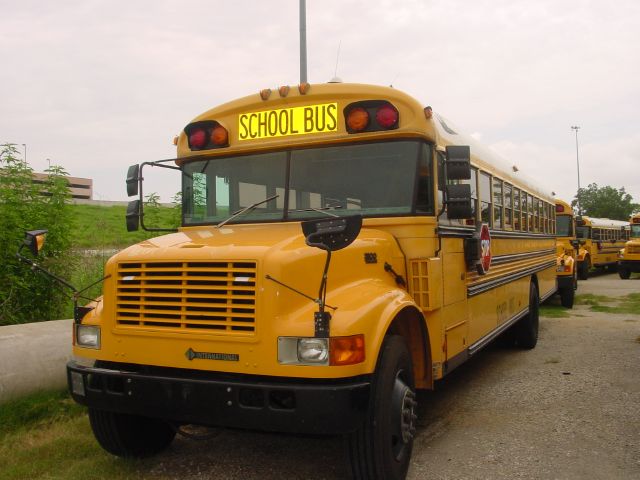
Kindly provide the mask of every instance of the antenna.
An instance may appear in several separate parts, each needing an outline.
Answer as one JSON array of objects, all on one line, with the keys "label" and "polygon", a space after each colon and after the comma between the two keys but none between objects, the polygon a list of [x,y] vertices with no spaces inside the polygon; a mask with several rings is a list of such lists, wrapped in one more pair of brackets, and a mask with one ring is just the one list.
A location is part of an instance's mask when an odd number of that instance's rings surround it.
[{"label": "antenna", "polygon": [[336,60],[334,72],[334,78],[338,77],[337,76],[337,71],[339,60],[340,51],[341,47],[341,41],[340,39],[339,43],[336,56]]},{"label": "antenna", "polygon": [[306,29],[306,0],[300,0],[299,5],[299,19],[300,41],[300,84],[307,83],[307,52]]}]

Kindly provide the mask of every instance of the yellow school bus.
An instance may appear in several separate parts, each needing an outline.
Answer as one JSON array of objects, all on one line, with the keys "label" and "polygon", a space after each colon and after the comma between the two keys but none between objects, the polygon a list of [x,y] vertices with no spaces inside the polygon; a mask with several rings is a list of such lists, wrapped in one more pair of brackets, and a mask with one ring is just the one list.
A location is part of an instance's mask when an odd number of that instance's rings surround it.
[{"label": "yellow school bus", "polygon": [[[162,451],[185,424],[247,428],[272,431],[343,435],[353,478],[398,479],[406,476],[416,428],[416,389],[428,389],[501,334],[520,348],[533,349],[538,339],[538,305],[556,291],[555,207],[553,197],[423,104],[397,89],[359,84],[304,84],[256,93],[209,110],[191,121],[178,136],[175,161],[151,164],[180,170],[182,177],[182,225],[178,231],[147,240],[119,252],[106,263],[103,295],[79,314],[74,329],[74,360],[67,365],[69,387],[74,400],[88,407],[92,429],[101,446],[116,456],[142,456]],[[128,171],[128,193],[142,197],[143,164]],[[132,230],[145,218],[139,198],[130,204],[127,221]]]},{"label": "yellow school bus", "polygon": [[576,221],[576,233],[581,246],[578,258],[578,279],[587,280],[592,266],[602,270],[607,267],[616,268],[620,249],[624,248],[625,243],[629,237],[629,223],[625,221],[613,220],[606,218],[596,218],[585,216],[579,216]]},{"label": "yellow school bus", "polygon": [[629,221],[630,227],[630,239],[625,243],[624,248],[620,250],[618,261],[618,272],[621,279],[629,279],[632,272],[640,272],[640,213],[632,215]]},{"label": "yellow school bus", "polygon": [[560,296],[562,305],[567,308],[573,308],[574,294],[577,287],[577,253],[578,242],[576,241],[574,212],[570,205],[562,200],[556,199],[555,202],[557,244],[556,242],[557,261],[556,266],[557,272],[558,292]]}]

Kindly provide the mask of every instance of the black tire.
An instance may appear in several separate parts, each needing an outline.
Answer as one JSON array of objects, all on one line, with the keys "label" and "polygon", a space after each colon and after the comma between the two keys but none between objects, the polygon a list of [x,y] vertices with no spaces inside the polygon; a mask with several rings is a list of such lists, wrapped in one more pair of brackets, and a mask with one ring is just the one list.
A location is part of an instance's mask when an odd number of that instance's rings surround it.
[{"label": "black tire", "polygon": [[575,291],[573,285],[561,289],[560,292],[561,303],[563,307],[571,309],[574,303]]},{"label": "black tire", "polygon": [[589,271],[591,266],[590,263],[590,259],[587,255],[587,257],[585,257],[584,261],[580,262],[578,266],[578,278],[581,280],[587,280],[589,276]]},{"label": "black tire", "polygon": [[532,280],[530,283],[529,307],[529,311],[527,315],[518,321],[514,327],[514,339],[517,346],[524,349],[533,349],[537,344],[539,325],[539,296],[537,286]]},{"label": "black tire", "polygon": [[89,408],[89,419],[95,438],[104,450],[114,455],[122,457],[147,457],[158,453],[168,447],[175,437],[176,432],[169,424],[161,420],[138,416],[100,410]]},{"label": "black tire", "polygon": [[397,335],[386,336],[379,356],[370,397],[367,418],[362,426],[356,431],[346,436],[346,451],[353,479],[386,480],[403,480],[406,476],[412,452],[416,421],[415,411],[417,406],[411,357],[403,338]]},{"label": "black tire", "polygon": [[618,269],[618,273],[620,278],[625,280],[630,278],[631,272],[629,269],[621,266],[619,266]]}]

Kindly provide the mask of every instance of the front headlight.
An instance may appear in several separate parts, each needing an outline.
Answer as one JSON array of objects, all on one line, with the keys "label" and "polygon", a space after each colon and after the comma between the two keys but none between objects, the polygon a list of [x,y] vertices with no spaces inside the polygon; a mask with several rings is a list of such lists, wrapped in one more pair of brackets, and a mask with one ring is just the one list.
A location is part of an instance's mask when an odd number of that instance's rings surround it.
[{"label": "front headlight", "polygon": [[299,365],[329,365],[329,341],[325,338],[301,337],[278,337],[278,360],[280,364]]},{"label": "front headlight", "polygon": [[302,363],[319,364],[327,364],[329,358],[328,339],[324,338],[301,338],[298,340],[297,351],[298,358]]},{"label": "front headlight", "polygon": [[96,326],[78,324],[80,325],[76,325],[76,344],[81,347],[87,348],[100,349],[100,327]]}]

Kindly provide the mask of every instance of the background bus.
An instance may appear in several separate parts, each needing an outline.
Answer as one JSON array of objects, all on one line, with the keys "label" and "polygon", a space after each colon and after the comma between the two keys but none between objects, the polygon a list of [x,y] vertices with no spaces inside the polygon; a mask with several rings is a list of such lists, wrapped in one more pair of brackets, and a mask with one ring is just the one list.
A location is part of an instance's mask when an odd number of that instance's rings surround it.
[{"label": "background bus", "polygon": [[[115,255],[107,262],[104,294],[75,326],[75,360],[68,365],[70,391],[76,401],[88,406],[92,428],[99,443],[112,454],[127,456],[149,455],[165,448],[173,439],[176,426],[187,423],[321,434],[344,434],[353,477],[394,479],[406,476],[416,427],[416,389],[428,389],[501,334],[522,348],[535,348],[538,336],[538,305],[556,291],[555,206],[550,194],[525,178],[409,95],[392,88],[352,84],[303,85],[263,91],[211,109],[190,122],[179,136],[174,167],[182,171],[183,226],[177,232],[147,240]],[[133,229],[142,217],[142,166],[129,169],[128,193],[141,196],[129,207],[128,224]]]},{"label": "background bus", "polygon": [[577,235],[582,247],[578,258],[578,279],[587,280],[591,267],[602,268],[608,267],[616,268],[619,252],[629,237],[629,222],[600,218],[581,216],[576,219]]},{"label": "background bus", "polygon": [[619,252],[618,267],[618,272],[621,279],[629,279],[632,272],[640,272],[640,213],[631,216],[629,221],[630,225],[630,239],[625,244],[623,249]]},{"label": "background bus", "polygon": [[567,308],[572,308],[577,284],[577,244],[575,230],[575,220],[573,210],[569,204],[556,198],[555,202],[556,224],[556,235],[557,241],[556,245],[557,259],[556,269],[557,269],[558,292],[561,298],[561,304]]}]

